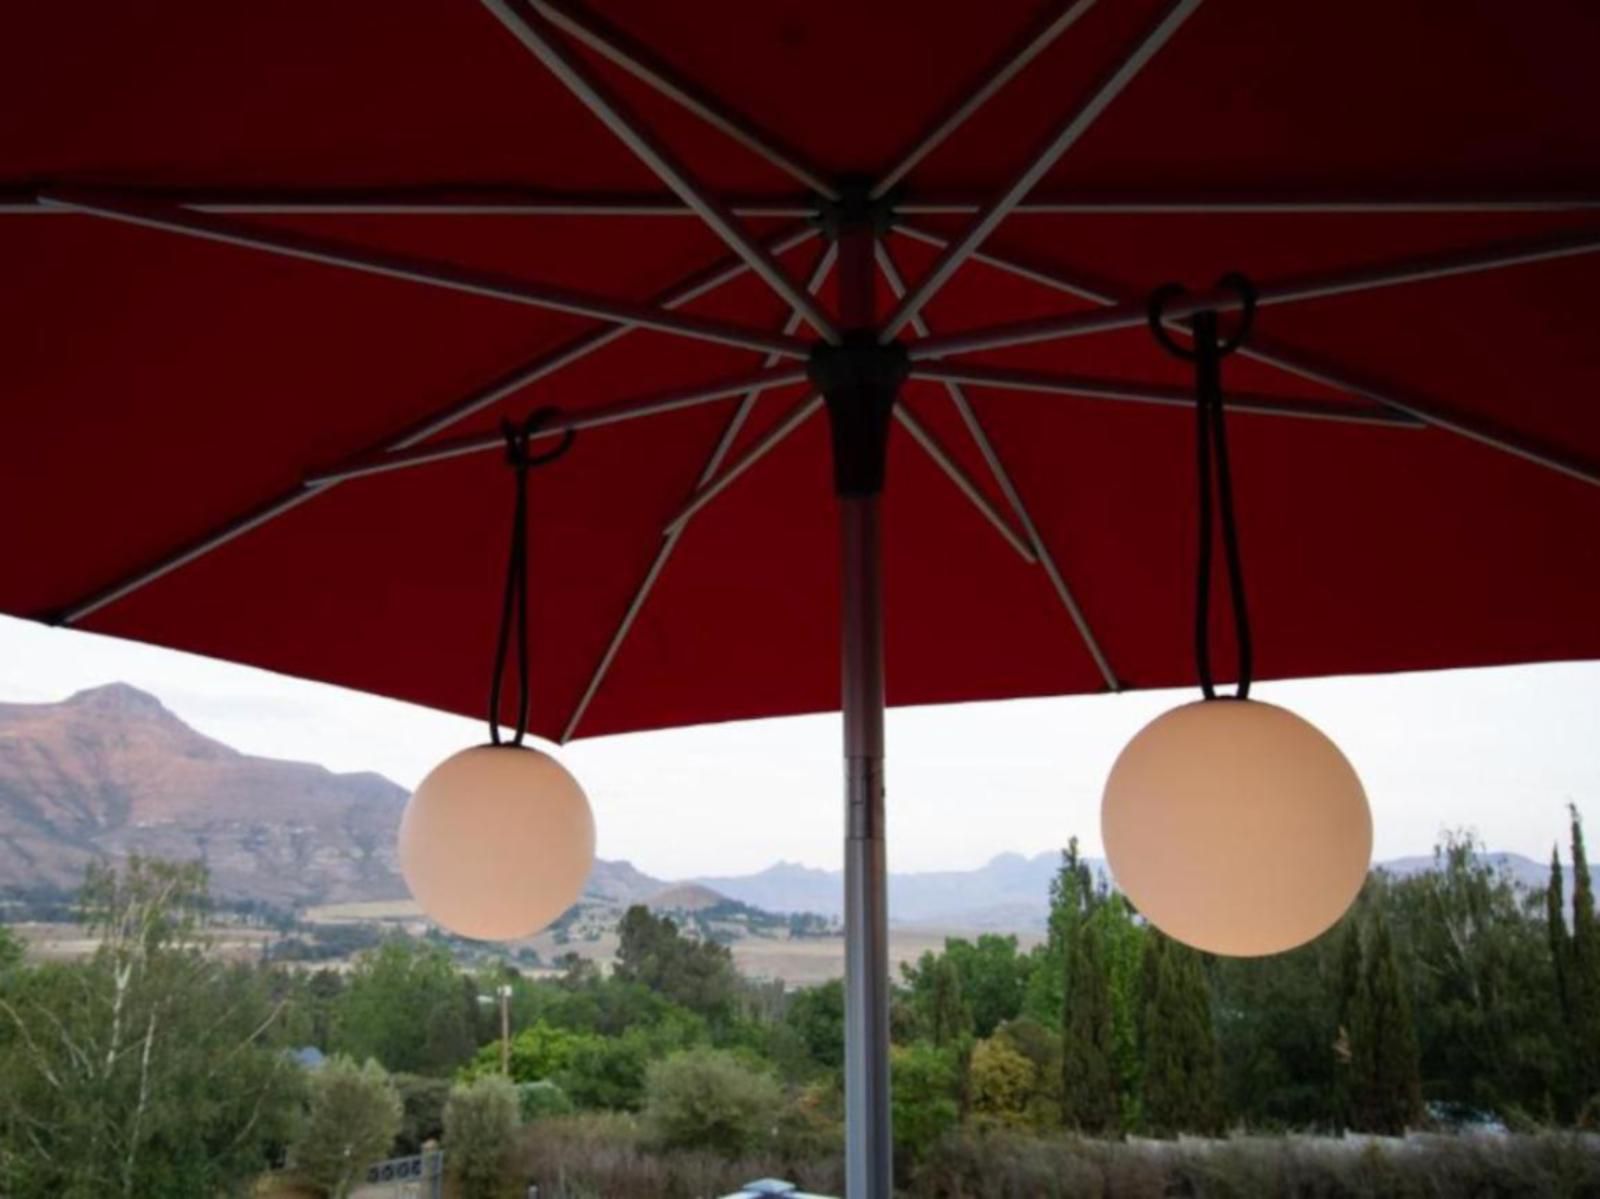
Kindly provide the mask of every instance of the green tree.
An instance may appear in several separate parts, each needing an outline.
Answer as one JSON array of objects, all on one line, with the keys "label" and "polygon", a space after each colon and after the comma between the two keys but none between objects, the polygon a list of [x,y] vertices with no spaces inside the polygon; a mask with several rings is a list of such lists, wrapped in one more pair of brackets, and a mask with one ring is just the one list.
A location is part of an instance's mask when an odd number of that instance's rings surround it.
[{"label": "green tree", "polygon": [[1359,1048],[1356,1057],[1364,1077],[1359,1077],[1356,1092],[1356,1128],[1397,1136],[1421,1117],[1418,1050],[1409,995],[1401,976],[1390,931],[1380,906],[1374,911],[1364,970],[1363,1003],[1357,1007],[1353,1040]]},{"label": "green tree", "polygon": [[80,897],[80,915],[99,947],[89,962],[12,971],[0,994],[0,1192],[12,1197],[213,1194],[234,1186],[261,1169],[269,1146],[283,1139],[298,1103],[299,1074],[274,1041],[282,1008],[270,1002],[257,972],[208,957],[201,923],[208,906],[206,873],[199,864],[181,865],[133,856],[119,872],[101,863],[90,865]]},{"label": "green tree", "polygon": [[310,1109],[290,1152],[297,1173],[335,1199],[343,1199],[364,1178],[367,1167],[388,1155],[401,1128],[403,1115],[402,1101],[393,1081],[378,1063],[370,1059],[360,1066],[345,1056],[334,1056],[310,1077]]},{"label": "green tree", "polygon": [[584,1037],[575,1045],[569,1062],[554,1080],[578,1107],[586,1109],[637,1111],[644,1099],[647,1066],[654,1056],[642,1030],[636,1030],[624,1036]]},{"label": "green tree", "polygon": [[1107,923],[1105,916],[1112,902],[1106,887],[1097,887],[1073,837],[1068,845],[1051,889],[1050,940],[1054,952],[1048,960],[1061,970],[1059,1026],[1062,1032],[1062,1118],[1067,1127],[1093,1134],[1107,1133],[1119,1126],[1120,1116],[1111,974],[1107,957]]},{"label": "green tree", "polygon": [[1035,1067],[1032,1061],[1017,1049],[1010,1039],[999,1035],[979,1041],[974,1047],[970,1062],[970,1087],[973,1111],[981,1118],[1004,1126],[1023,1126],[1031,1123],[1031,1111],[1038,1085]]},{"label": "green tree", "polygon": [[1031,959],[1019,953],[1016,937],[987,933],[979,936],[975,942],[960,938],[946,939],[944,953],[960,977],[962,994],[971,1011],[974,1035],[983,1038],[990,1037],[1000,1025],[1020,1014],[1031,970]]},{"label": "green tree", "polygon": [[1552,877],[1547,891],[1546,924],[1559,1005],[1564,1025],[1560,1038],[1568,1064],[1568,1085],[1575,1109],[1589,1109],[1600,1096],[1600,937],[1581,821],[1574,805],[1570,810],[1572,881],[1571,929],[1569,933],[1563,904],[1559,855],[1552,854]]},{"label": "green tree", "polygon": [[1471,836],[1447,833],[1436,850],[1433,870],[1396,881],[1378,876],[1369,887],[1369,907],[1380,907],[1393,933],[1394,952],[1414,1017],[1424,1093],[1432,1099],[1495,1112],[1510,1120],[1542,1118],[1552,1095],[1560,1089],[1561,1054],[1555,974],[1550,958],[1548,930],[1536,903],[1531,908],[1504,872],[1493,868]]},{"label": "green tree", "polygon": [[[553,1025],[546,1020],[541,1019],[514,1035],[509,1046],[509,1075],[514,1083],[524,1083],[553,1078],[569,1066],[578,1047],[586,1039],[586,1034],[576,1033]],[[465,1072],[474,1077],[500,1073],[502,1060],[500,1043],[496,1042],[481,1047]]]},{"label": "green tree", "polygon": [[1142,976],[1144,999],[1141,1027],[1143,1054],[1142,1114],[1148,1128],[1156,1134],[1170,1136],[1182,1132],[1205,1134],[1219,1132],[1223,1114],[1220,1099],[1220,1065],[1207,985],[1200,953],[1157,932],[1147,938]]},{"label": "green tree", "polygon": [[797,1033],[811,1061],[824,1069],[835,1070],[842,1068],[844,1045],[844,994],[842,981],[835,979],[814,987],[806,988],[795,993],[784,1016],[785,1023]]},{"label": "green tree", "polygon": [[643,904],[629,907],[618,927],[620,939],[614,976],[622,982],[636,982],[713,1021],[725,1020],[732,1014],[740,982],[729,949],[721,944],[684,937],[671,918],[654,916]]},{"label": "green tree", "polygon": [[477,1050],[477,996],[475,982],[458,972],[446,948],[395,937],[359,957],[334,1008],[333,1048],[357,1059],[374,1058],[390,1071],[427,1074],[448,1074],[467,1062]]},{"label": "green tree", "polygon": [[[922,1042],[910,1046],[894,1048],[891,1055],[891,1112],[895,1147],[904,1167],[920,1159],[948,1132],[956,1127],[960,1118],[961,1064],[958,1052]],[[901,1168],[903,1177],[910,1172]]]},{"label": "green tree", "polygon": [[1368,1024],[1363,964],[1364,956],[1358,919],[1348,919],[1340,942],[1334,1028],[1332,1044],[1335,1066],[1334,1116],[1338,1125],[1345,1128],[1356,1127],[1358,1116],[1356,1108],[1358,1094],[1371,1072],[1368,1043],[1361,1035]]},{"label": "green tree", "polygon": [[769,1138],[783,1100],[780,1086],[769,1074],[752,1068],[727,1051],[701,1047],[677,1053],[650,1065],[647,1073],[644,1121],[655,1144],[668,1149],[705,1149],[731,1158],[757,1149]]},{"label": "green tree", "polygon": [[444,1109],[444,1144],[447,1167],[461,1199],[490,1199],[505,1192],[512,1174],[512,1156],[520,1113],[519,1096],[513,1084],[501,1076],[486,1076],[455,1086]]},{"label": "green tree", "polygon": [[0,925],[0,976],[21,965],[24,959],[24,948],[20,940],[5,925]]}]

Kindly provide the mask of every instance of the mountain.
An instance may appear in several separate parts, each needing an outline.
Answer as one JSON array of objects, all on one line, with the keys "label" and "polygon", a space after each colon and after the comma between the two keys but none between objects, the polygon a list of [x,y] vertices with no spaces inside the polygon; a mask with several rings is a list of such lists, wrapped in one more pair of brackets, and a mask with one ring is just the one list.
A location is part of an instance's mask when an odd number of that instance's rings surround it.
[{"label": "mountain", "polygon": [[[1033,931],[1047,927],[1049,886],[1060,862],[1060,852],[1048,851],[1030,857],[1015,853],[1002,853],[977,870],[891,873],[888,882],[890,922],[976,930]],[[781,862],[757,873],[739,876],[705,877],[694,880],[732,898],[776,913],[813,912],[830,917],[842,917],[843,873]],[[1496,870],[1508,872],[1516,885],[1527,890],[1543,888],[1548,880],[1548,866],[1514,853],[1494,852],[1483,856]],[[1433,868],[1432,855],[1417,855],[1376,863],[1374,867],[1402,877]],[[1104,871],[1104,861],[1087,859],[1092,870]]]},{"label": "mountain", "polygon": [[[1002,853],[977,870],[889,874],[889,913],[893,922],[979,929],[1020,930],[1042,927],[1047,913],[1049,885],[1060,859],[1059,852],[1045,852],[1029,857],[1015,853]],[[842,916],[843,873],[781,862],[758,873],[744,876],[703,877],[694,881],[747,904],[776,912],[813,912],[830,917]]]},{"label": "mountain", "polygon": [[[406,898],[407,890],[398,873],[394,846],[407,791],[378,773],[335,773],[317,765],[250,756],[190,729],[154,696],[117,682],[77,693],[59,704],[0,704],[0,891],[51,888],[73,890],[81,883],[88,860],[134,853],[207,862],[218,899],[254,899],[285,906]],[[669,886],[623,862],[597,861],[586,890],[597,899],[619,905],[645,901]]]}]

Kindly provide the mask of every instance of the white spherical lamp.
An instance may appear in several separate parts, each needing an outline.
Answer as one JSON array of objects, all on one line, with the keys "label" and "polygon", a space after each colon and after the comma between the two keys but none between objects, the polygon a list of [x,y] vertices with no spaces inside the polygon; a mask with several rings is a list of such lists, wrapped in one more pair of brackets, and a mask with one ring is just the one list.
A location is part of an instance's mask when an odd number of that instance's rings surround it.
[{"label": "white spherical lamp", "polygon": [[463,936],[484,940],[512,940],[535,934],[577,901],[594,862],[595,828],[589,803],[578,783],[553,757],[530,748],[508,744],[472,747],[445,760],[426,776],[406,805],[398,837],[401,872],[422,910],[440,925]]},{"label": "white spherical lamp", "polygon": [[1255,957],[1285,951],[1313,939],[1334,924],[1353,902],[1365,879],[1371,857],[1372,821],[1364,789],[1350,764],[1334,743],[1307,721],[1275,705],[1249,700],[1200,701],[1171,710],[1144,727],[1122,751],[1108,778],[1102,805],[1102,836],[1114,882],[1152,924],[1174,938],[1209,953]]}]

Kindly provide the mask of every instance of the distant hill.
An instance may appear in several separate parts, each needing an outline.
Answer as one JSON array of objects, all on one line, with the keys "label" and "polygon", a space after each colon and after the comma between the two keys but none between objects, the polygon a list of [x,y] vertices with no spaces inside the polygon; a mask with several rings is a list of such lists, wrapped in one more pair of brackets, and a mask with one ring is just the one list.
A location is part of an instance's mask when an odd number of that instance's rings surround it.
[{"label": "distant hill", "polygon": [[[0,704],[0,890],[76,889],[91,858],[136,853],[207,861],[217,898],[259,900],[287,906],[404,899],[407,893],[395,862],[396,835],[407,792],[375,772],[337,774],[320,766],[246,755],[189,728],[153,696],[119,682],[80,692],[57,704]],[[830,921],[842,916],[842,873],[782,861],[755,874],[703,877],[674,884],[648,875],[626,862],[598,860],[569,925],[611,923],[629,904],[642,903],[708,929],[765,929],[786,923],[775,915],[814,913]],[[1058,851],[1027,856],[1006,852],[975,870],[895,873],[889,879],[890,920],[904,926],[1026,932],[1044,928]],[[1487,858],[1528,890],[1546,885],[1548,866],[1514,854],[1492,853]],[[1416,855],[1378,864],[1403,876],[1432,867],[1432,857]]]},{"label": "distant hill", "polygon": [[[261,900],[284,906],[404,899],[408,893],[398,871],[394,848],[407,790],[376,773],[337,774],[317,765],[250,756],[190,729],[154,696],[126,684],[115,683],[80,692],[57,704],[0,704],[0,891],[51,888],[72,891],[81,883],[88,860],[136,853],[207,862],[216,898]],[[613,905],[643,902],[668,887],[625,862],[597,861],[586,891],[596,900]]]},{"label": "distant hill", "polygon": [[[892,923],[978,930],[1017,931],[1042,930],[1047,924],[1049,887],[1060,861],[1060,853],[1054,850],[1029,857],[1014,853],[1000,854],[982,867],[966,871],[891,873],[889,880],[889,914]],[[696,881],[730,897],[773,912],[814,912],[833,918],[842,916],[842,873],[782,862],[757,873],[739,876],[702,877]],[[1549,866],[1513,853],[1486,853],[1485,860],[1508,873],[1519,887],[1532,890],[1546,886]],[[1401,877],[1433,868],[1432,856],[1417,855],[1375,863],[1375,867]],[[1091,868],[1102,872],[1106,865],[1099,859],[1088,859]]]}]

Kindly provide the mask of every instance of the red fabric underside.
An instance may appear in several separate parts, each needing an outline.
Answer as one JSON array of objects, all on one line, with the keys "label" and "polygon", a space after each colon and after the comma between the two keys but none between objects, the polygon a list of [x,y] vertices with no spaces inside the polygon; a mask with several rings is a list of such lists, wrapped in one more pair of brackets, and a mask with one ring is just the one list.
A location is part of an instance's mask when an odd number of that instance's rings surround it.
[{"label": "red fabric underside", "polygon": [[[305,475],[373,450],[525,363],[602,327],[586,319],[77,216],[0,215],[0,607],[22,617],[56,613],[293,489]],[[658,180],[478,5],[221,5],[188,1],[96,11],[40,4],[15,17],[0,50],[0,191],[19,198],[55,186],[303,193],[382,188],[668,197]],[[1263,0],[1209,0],[1038,185],[1041,199],[1600,194],[1600,77],[1591,69],[1600,13],[1592,3],[1304,6]],[[1236,414],[1230,422],[1259,671],[1266,678],[1600,656],[1600,489],[1448,433]],[[494,452],[341,485],[95,614],[83,626],[476,715],[482,708],[497,618],[510,483]],[[826,709],[838,703],[837,545],[825,416],[816,414],[692,520],[577,731],[578,735]],[[1033,4],[655,3],[621,0],[603,6],[605,21],[828,176],[885,171],[1038,23]],[[1175,409],[969,387],[970,400],[1121,681],[1137,688],[1191,683],[1192,416]],[[1263,309],[1259,336],[1458,416],[1600,462],[1600,254],[1586,256]],[[901,705],[1102,690],[1105,684],[1042,570],[1024,560],[901,429],[884,498],[889,700]],[[738,404],[732,399],[582,434],[570,456],[534,479],[535,727],[560,735],[653,558]],[[1231,268],[1264,283],[1575,231],[1600,233],[1600,214],[1568,212],[1013,215],[984,249],[1131,301],[1172,278],[1201,287]],[[729,253],[696,218],[388,216],[227,219],[643,304]],[[987,198],[1006,185],[1163,7],[1101,2],[907,177],[905,199]],[[480,432],[542,403],[579,411],[759,370],[760,353],[638,330],[439,436]],[[588,51],[565,45],[717,195],[797,199],[804,191],[782,172]],[[985,365],[1183,386],[1185,371],[1138,329],[970,355]],[[971,261],[924,312],[936,334],[1094,308],[1092,301]],[[903,399],[986,498],[1018,523],[942,386],[914,382]],[[783,303],[748,273],[683,310],[767,331],[783,325]],[[1233,390],[1355,406],[1366,401],[1240,358],[1226,374]],[[799,384],[765,394],[732,445],[734,461],[807,394]],[[900,233],[888,245],[913,285],[939,251]],[[791,278],[806,278],[822,247],[815,239],[782,256]],[[911,223],[950,238],[969,218],[939,215]],[[765,238],[794,222],[746,222]]]}]

